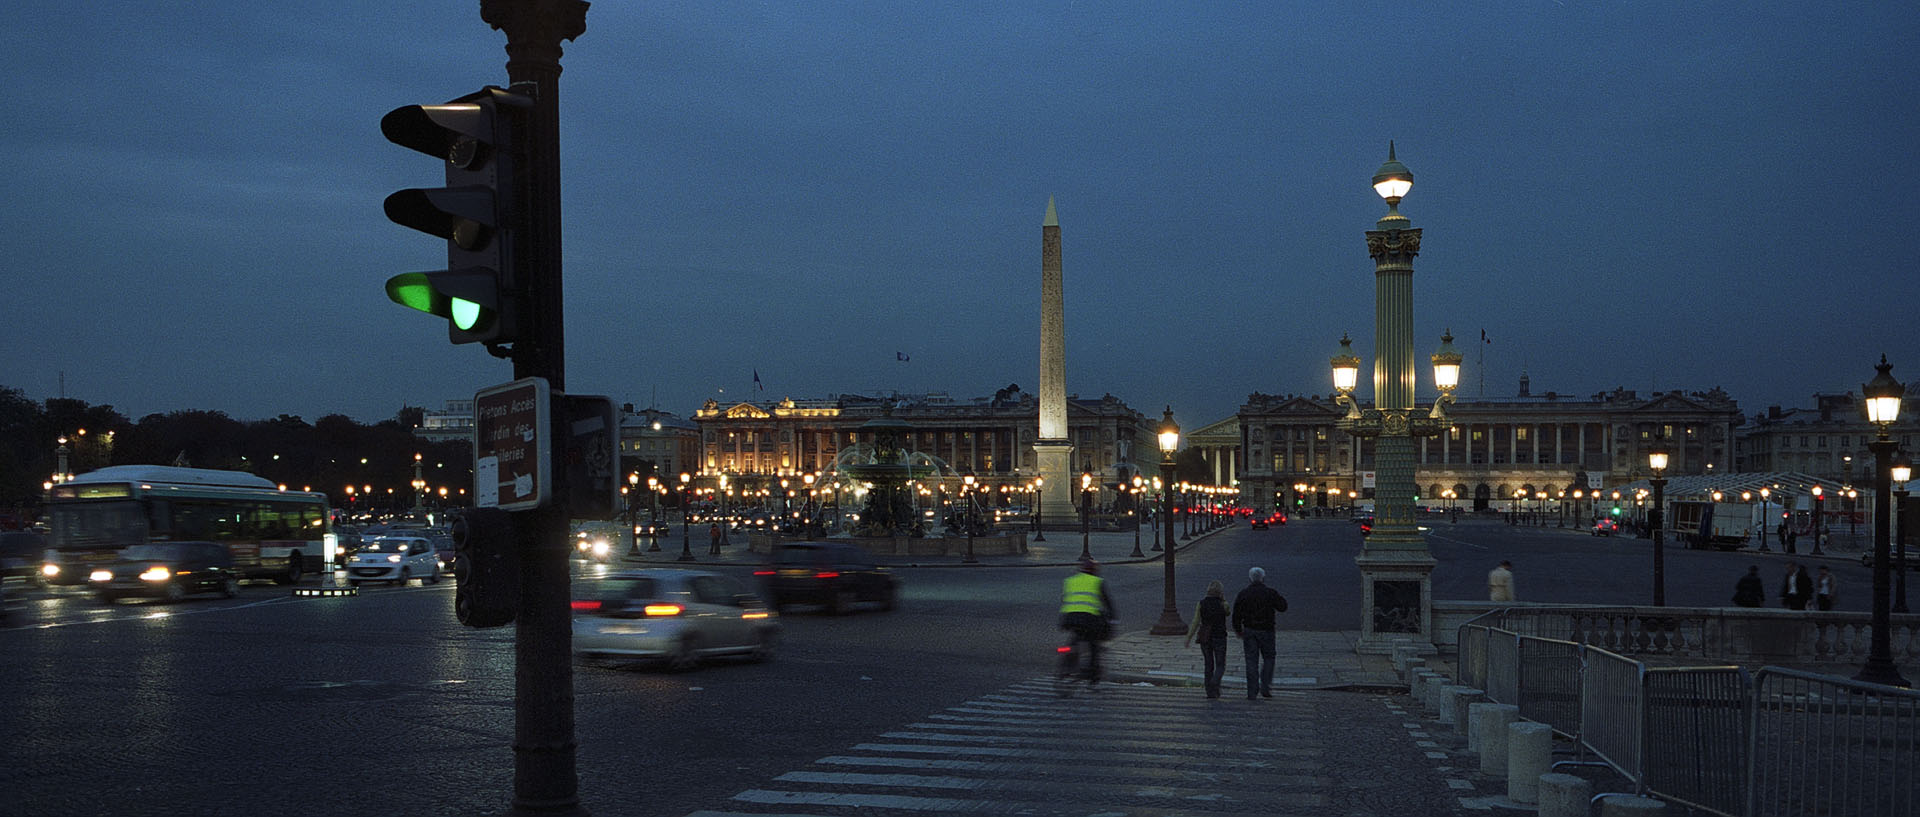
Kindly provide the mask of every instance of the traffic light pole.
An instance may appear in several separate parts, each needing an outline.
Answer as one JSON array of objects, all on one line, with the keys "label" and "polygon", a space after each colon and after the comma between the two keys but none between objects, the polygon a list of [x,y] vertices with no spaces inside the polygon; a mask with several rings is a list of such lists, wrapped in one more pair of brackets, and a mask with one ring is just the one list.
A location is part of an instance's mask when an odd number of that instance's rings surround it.
[{"label": "traffic light pole", "polygon": [[[532,99],[519,171],[526,203],[514,226],[523,238],[515,243],[515,266],[532,308],[526,332],[511,352],[515,378],[545,377],[555,392],[564,390],[564,330],[563,323],[558,91],[562,42],[584,34],[587,3],[580,0],[481,0],[481,19],[507,36],[509,90]],[[522,558],[521,606],[516,621],[515,660],[514,815],[586,815],[578,797],[571,642],[568,513],[564,501],[554,500],[539,509],[520,512],[515,529]],[[564,469],[555,468],[551,497],[568,497]],[[565,440],[563,412],[553,412],[553,440]]]}]

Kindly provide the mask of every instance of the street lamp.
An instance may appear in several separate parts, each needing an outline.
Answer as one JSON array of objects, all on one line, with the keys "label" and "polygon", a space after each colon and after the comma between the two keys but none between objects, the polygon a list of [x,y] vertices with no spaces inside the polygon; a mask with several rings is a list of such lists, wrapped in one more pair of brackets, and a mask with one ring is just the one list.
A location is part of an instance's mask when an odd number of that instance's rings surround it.
[{"label": "street lamp", "polygon": [[1175,590],[1176,562],[1176,547],[1170,513],[1170,495],[1173,488],[1174,458],[1179,445],[1180,430],[1168,405],[1157,431],[1158,443],[1162,454],[1160,469],[1167,490],[1162,499],[1162,510],[1168,521],[1163,552],[1164,577],[1163,582],[1163,608],[1159,619],[1150,630],[1151,635],[1184,636],[1188,628],[1177,610]]},{"label": "street lamp", "polygon": [[1876,439],[1868,446],[1874,454],[1874,564],[1872,596],[1872,627],[1869,657],[1855,680],[1905,687],[1910,685],[1900,674],[1891,656],[1890,637],[1890,591],[1889,572],[1891,568],[1890,528],[1892,457],[1897,446],[1890,436],[1891,426],[1898,420],[1904,387],[1890,376],[1891,366],[1883,355],[1876,376],[1862,387],[1869,420],[1877,429]]},{"label": "street lamp", "polygon": [[1896,544],[1896,554],[1893,561],[1895,583],[1892,612],[1908,614],[1905,574],[1906,570],[1905,521],[1905,505],[1909,495],[1907,484],[1912,474],[1912,461],[1905,452],[1899,452],[1894,457],[1890,471],[1890,479],[1899,485],[1894,491],[1893,518],[1895,525],[1894,540]]},{"label": "street lamp", "polygon": [[630,473],[628,478],[629,488],[625,491],[626,495],[629,523],[628,528],[630,536],[630,542],[629,555],[639,555],[640,551],[638,543],[637,508],[635,501],[637,497],[639,480],[639,475],[637,471]]},{"label": "street lamp", "polygon": [[962,476],[962,494],[967,500],[967,513],[964,522],[967,537],[966,552],[963,562],[969,564],[977,563],[974,552],[974,514],[973,493],[975,489],[976,476],[969,472]]},{"label": "street lamp", "polygon": [[1664,473],[1669,464],[1670,451],[1665,439],[1661,438],[1648,450],[1649,466],[1654,475],[1648,480],[1653,490],[1653,505],[1649,517],[1653,535],[1653,567],[1654,573],[1653,606],[1665,606],[1664,581],[1664,520],[1663,493],[1666,480]]},{"label": "street lamp", "polygon": [[667,490],[660,482],[657,476],[648,476],[650,504],[650,544],[647,552],[660,552],[659,540],[660,536],[658,506],[659,496]]},{"label": "street lamp", "polygon": [[1082,559],[1090,558],[1089,546],[1091,489],[1093,478],[1090,472],[1083,472],[1081,480],[1081,501],[1080,508],[1082,519],[1083,547],[1081,554]]},{"label": "street lamp", "polygon": [[1823,555],[1822,542],[1824,535],[1823,502],[1825,492],[1823,486],[1814,485],[1811,490],[1814,503],[1813,535],[1814,539],[1812,555]]},{"label": "street lamp", "polygon": [[688,498],[691,478],[690,474],[683,471],[679,476],[681,487],[681,508],[683,515],[683,552],[677,561],[692,561],[694,557],[690,549],[690,536],[689,531],[691,512]]},{"label": "street lamp", "polygon": [[1769,505],[1771,490],[1767,487],[1762,487],[1759,492],[1762,504],[1762,509],[1760,529],[1760,543],[1759,552],[1769,552],[1768,541],[1769,528],[1772,526]]},{"label": "street lamp", "polygon": [[1140,535],[1140,499],[1143,481],[1141,477],[1136,474],[1131,478],[1131,513],[1133,518],[1134,538],[1134,548],[1129,558],[1144,558],[1145,555],[1141,548]]}]

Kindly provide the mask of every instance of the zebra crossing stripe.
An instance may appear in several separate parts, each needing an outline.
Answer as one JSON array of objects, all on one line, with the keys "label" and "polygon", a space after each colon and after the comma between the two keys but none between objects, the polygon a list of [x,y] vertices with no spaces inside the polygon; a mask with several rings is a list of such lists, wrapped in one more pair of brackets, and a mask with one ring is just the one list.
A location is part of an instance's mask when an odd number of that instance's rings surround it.
[{"label": "zebra crossing stripe", "polygon": [[960,813],[995,807],[988,802],[899,795],[846,794],[827,792],[798,792],[751,789],[735,795],[732,799],[744,802],[779,805],[786,804]]}]

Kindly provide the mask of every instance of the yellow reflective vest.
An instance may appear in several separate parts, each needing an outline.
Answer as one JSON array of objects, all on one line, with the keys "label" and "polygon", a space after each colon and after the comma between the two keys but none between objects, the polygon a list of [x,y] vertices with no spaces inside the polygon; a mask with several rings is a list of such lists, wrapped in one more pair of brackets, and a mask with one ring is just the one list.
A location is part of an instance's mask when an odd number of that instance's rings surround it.
[{"label": "yellow reflective vest", "polygon": [[1102,602],[1102,579],[1098,576],[1086,573],[1076,573],[1063,581],[1063,602],[1060,609],[1061,614],[1077,612],[1091,613],[1097,616],[1105,614]]}]

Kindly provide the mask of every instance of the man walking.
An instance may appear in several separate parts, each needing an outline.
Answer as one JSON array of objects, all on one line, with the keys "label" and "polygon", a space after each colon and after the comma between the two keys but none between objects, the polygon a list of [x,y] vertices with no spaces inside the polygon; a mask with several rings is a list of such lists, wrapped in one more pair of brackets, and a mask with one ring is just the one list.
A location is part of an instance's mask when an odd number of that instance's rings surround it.
[{"label": "man walking", "polygon": [[1489,600],[1494,601],[1514,601],[1513,575],[1511,571],[1511,562],[1503,560],[1488,574]]},{"label": "man walking", "polygon": [[1818,575],[1815,581],[1815,600],[1817,609],[1823,611],[1832,610],[1836,594],[1836,585],[1835,578],[1824,564],[1818,568]]},{"label": "man walking", "polygon": [[1266,573],[1261,567],[1252,567],[1248,573],[1250,584],[1237,595],[1231,611],[1232,628],[1243,641],[1248,699],[1270,698],[1275,658],[1275,614],[1287,611],[1287,603],[1283,596],[1265,584]]}]

